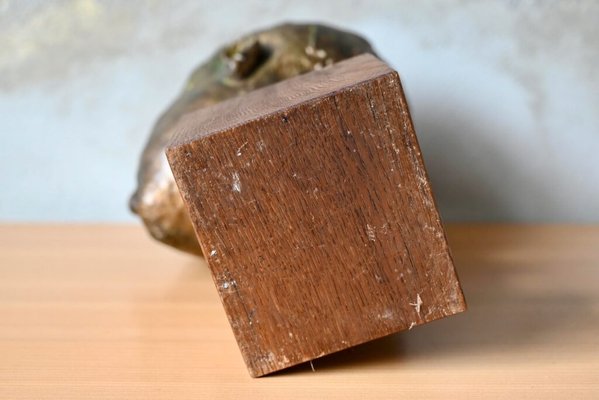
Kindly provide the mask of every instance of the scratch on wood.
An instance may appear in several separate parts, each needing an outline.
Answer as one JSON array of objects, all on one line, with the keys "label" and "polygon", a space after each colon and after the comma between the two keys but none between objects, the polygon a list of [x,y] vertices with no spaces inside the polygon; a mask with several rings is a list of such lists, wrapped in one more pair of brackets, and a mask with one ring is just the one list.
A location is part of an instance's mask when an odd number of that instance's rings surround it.
[{"label": "scratch on wood", "polygon": [[242,155],[242,150],[248,143],[248,141],[245,142],[237,149],[236,154],[238,157]]},{"label": "scratch on wood", "polygon": [[368,239],[369,240],[374,242],[375,240],[376,242],[376,237],[374,229],[370,224],[367,224],[366,227],[366,231]]},{"label": "scratch on wood", "polygon": [[232,190],[236,192],[241,192],[241,184],[239,174],[236,172],[235,171],[232,175]]}]

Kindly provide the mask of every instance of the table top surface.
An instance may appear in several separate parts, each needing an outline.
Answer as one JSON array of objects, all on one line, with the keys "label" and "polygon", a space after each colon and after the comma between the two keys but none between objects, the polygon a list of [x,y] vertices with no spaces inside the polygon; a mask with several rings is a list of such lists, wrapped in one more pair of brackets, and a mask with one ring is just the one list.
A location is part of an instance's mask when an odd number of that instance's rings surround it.
[{"label": "table top surface", "polygon": [[260,379],[249,378],[204,260],[174,251],[149,239],[139,226],[117,225],[0,225],[0,399],[59,399],[248,398],[271,399],[314,398],[340,399],[357,398],[399,398],[422,399],[474,398],[527,399],[532,398],[599,399],[599,226],[503,225],[448,225],[448,236],[469,308],[467,312],[328,356],[303,365]]}]

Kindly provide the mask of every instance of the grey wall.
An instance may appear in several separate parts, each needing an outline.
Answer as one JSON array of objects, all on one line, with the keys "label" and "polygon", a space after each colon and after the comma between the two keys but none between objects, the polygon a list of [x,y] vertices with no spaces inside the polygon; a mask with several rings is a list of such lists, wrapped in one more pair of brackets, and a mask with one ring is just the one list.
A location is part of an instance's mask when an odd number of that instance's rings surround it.
[{"label": "grey wall", "polygon": [[411,104],[414,120],[442,213],[446,220],[599,221],[599,28],[599,3],[592,1],[339,1],[182,1],[0,1],[0,220],[41,220],[127,220],[131,218],[125,205],[133,188],[137,158],[155,118],[177,94],[192,67],[209,56],[215,48],[245,32],[283,21],[317,21],[338,25],[364,34],[386,60],[399,70]]}]

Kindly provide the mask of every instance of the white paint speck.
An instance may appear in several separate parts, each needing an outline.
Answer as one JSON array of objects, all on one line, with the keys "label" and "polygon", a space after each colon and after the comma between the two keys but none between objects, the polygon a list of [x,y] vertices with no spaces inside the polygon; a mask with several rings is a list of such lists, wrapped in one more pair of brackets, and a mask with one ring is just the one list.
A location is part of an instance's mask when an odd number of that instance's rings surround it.
[{"label": "white paint speck", "polygon": [[374,242],[376,239],[374,228],[371,225],[367,224],[366,227],[366,231],[368,239],[369,240]]},{"label": "white paint speck", "polygon": [[394,315],[393,311],[389,309],[387,309],[382,313],[378,315],[379,320],[380,319],[387,320],[393,319]]},{"label": "white paint speck", "polygon": [[381,231],[383,234],[387,234],[389,229],[387,223],[384,223],[381,227]]},{"label": "white paint speck", "polygon": [[213,257],[217,255],[217,251],[218,250],[214,249],[210,252],[210,257]]},{"label": "white paint speck", "polygon": [[414,307],[417,313],[420,314],[422,304],[423,304],[420,294],[417,294],[416,302],[414,303],[410,303],[410,305]]},{"label": "white paint speck", "polygon": [[409,326],[408,330],[411,330],[416,324],[415,322],[411,322]]},{"label": "white paint speck", "polygon": [[232,175],[232,190],[236,192],[241,192],[241,185],[239,175],[236,171]]},{"label": "white paint speck", "polygon": [[227,281],[223,282],[221,286],[223,289],[227,289],[232,288],[236,286],[236,281],[234,280],[230,281]]},{"label": "white paint speck", "polygon": [[262,152],[266,147],[266,145],[263,140],[259,140],[256,144],[256,147],[258,151]]}]

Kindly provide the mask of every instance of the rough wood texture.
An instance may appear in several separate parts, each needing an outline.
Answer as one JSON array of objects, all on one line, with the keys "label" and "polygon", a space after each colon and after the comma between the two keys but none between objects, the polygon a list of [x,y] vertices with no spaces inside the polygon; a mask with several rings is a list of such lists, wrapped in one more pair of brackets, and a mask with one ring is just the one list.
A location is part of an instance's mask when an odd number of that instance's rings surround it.
[{"label": "rough wood texture", "polygon": [[301,76],[195,113],[187,117],[167,155],[212,272],[231,325],[251,376],[260,376],[464,310],[465,304],[430,188],[397,73],[369,54],[340,63],[332,68]]},{"label": "rough wood texture", "polygon": [[309,400],[393,399],[442,400],[452,399],[497,400],[516,399],[599,400],[599,226],[542,226],[448,225],[447,232],[463,288],[468,295],[469,308],[467,312],[313,361],[314,373],[308,363],[257,381],[248,376],[206,265],[202,260],[160,245],[148,238],[141,226],[40,225],[0,226],[0,399],[20,400],[43,399],[69,400],[78,399],[212,399]]}]

